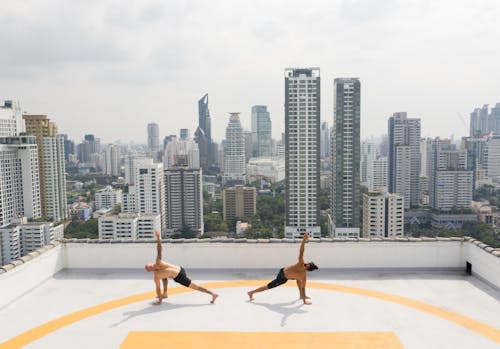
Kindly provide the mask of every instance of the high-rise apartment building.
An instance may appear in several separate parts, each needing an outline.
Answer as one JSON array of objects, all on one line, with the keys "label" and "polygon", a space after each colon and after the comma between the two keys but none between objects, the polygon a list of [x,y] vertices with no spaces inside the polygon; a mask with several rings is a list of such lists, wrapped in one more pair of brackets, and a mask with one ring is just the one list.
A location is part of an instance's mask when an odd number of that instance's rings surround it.
[{"label": "high-rise apartment building", "polygon": [[151,151],[156,151],[160,150],[159,139],[159,127],[157,123],[149,123],[147,126],[147,141],[148,149]]},{"label": "high-rise apartment building", "polygon": [[152,158],[135,161],[135,174],[134,185],[136,206],[135,208],[137,213],[152,214],[160,214],[161,220],[162,233],[166,232],[165,196],[164,195],[165,191],[163,167],[163,164],[159,163],[154,163]]},{"label": "high-rise apartment building", "polygon": [[289,238],[302,236],[306,232],[315,237],[319,237],[321,233],[319,218],[320,159],[320,68],[286,68],[285,73],[285,133],[286,203],[285,236]]},{"label": "high-rise apartment building", "polygon": [[372,178],[369,178],[369,191],[375,191],[386,192],[387,188],[388,162],[387,157],[380,157],[373,161],[373,174]]},{"label": "high-rise apartment building", "polygon": [[42,212],[44,202],[46,211],[43,215],[50,221],[58,222],[68,218],[68,214],[66,190],[66,179],[64,153],[64,139],[61,135],[54,137],[44,137],[43,140],[43,176],[45,184],[45,203],[42,196]]},{"label": "high-rise apartment building", "polygon": [[19,103],[9,100],[5,100],[3,106],[0,106],[0,137],[16,136],[25,131],[25,124],[22,115],[21,109]]},{"label": "high-rise apartment building", "polygon": [[449,211],[459,209],[469,209],[472,203],[473,181],[473,172],[467,168],[467,149],[457,149],[455,145],[451,144],[449,140],[444,140],[437,138],[431,142],[431,152],[429,186],[429,205],[436,210]]},{"label": "high-rise apartment building", "polygon": [[243,136],[243,132],[240,120],[239,113],[230,113],[230,117],[228,125],[226,129],[226,136],[224,150],[224,160],[223,183],[237,183],[242,184],[245,180],[246,165],[245,152],[245,141]]},{"label": "high-rise apartment building", "polygon": [[41,208],[40,185],[38,151],[35,136],[17,136],[15,137],[0,137],[0,227],[12,224],[14,220],[22,217],[35,218],[41,217]]},{"label": "high-rise apartment building", "polygon": [[211,134],[211,121],[210,114],[208,106],[208,94],[205,94],[198,102],[198,106],[199,120],[198,127],[195,133],[195,139],[198,144],[199,148],[200,156],[200,164],[202,168],[207,173],[210,166],[211,167],[214,162],[212,141]]},{"label": "high-rise apartment building", "polygon": [[226,222],[230,222],[236,218],[249,217],[256,215],[256,191],[255,187],[245,187],[242,185],[238,185],[233,187],[227,187],[223,189],[223,218]]},{"label": "high-rise apartment building", "polygon": [[489,105],[485,104],[482,108],[476,108],[470,115],[470,137],[478,137],[491,133],[500,133],[500,103],[497,104],[489,110]]},{"label": "high-rise apartment building", "polygon": [[203,221],[203,196],[202,173],[200,168],[190,168],[186,166],[173,166],[165,169],[165,184],[166,212],[167,234],[173,234],[181,232],[187,233],[188,232],[196,233],[198,236],[203,235],[204,230]]},{"label": "high-rise apartment building", "polygon": [[415,207],[419,205],[420,199],[420,179],[421,165],[420,146],[421,136],[420,119],[414,118],[408,118],[406,112],[395,113],[389,118],[388,127],[389,142],[388,171],[388,188],[390,193],[398,193],[404,197],[405,208]]},{"label": "high-rise apartment building", "polygon": [[115,176],[120,176],[120,147],[115,144],[109,144],[105,147],[104,156],[104,164],[103,169],[105,174]]},{"label": "high-rise apartment building", "polygon": [[401,195],[377,192],[369,192],[363,195],[363,238],[391,238],[402,237],[404,233],[404,199]]},{"label": "high-rise apartment building", "polygon": [[323,122],[322,124],[321,122],[320,139],[320,157],[323,158],[330,157],[331,153],[331,131],[328,125],[328,122]]},{"label": "high-rise apartment building", "polygon": [[38,154],[40,178],[40,188],[42,212],[42,216],[52,221],[58,221],[68,218],[68,213],[66,201],[66,183],[64,153],[64,138],[57,133],[57,126],[45,115],[23,115],[26,127],[26,133],[36,136],[36,141],[38,148]]},{"label": "high-rise apartment building", "polygon": [[361,88],[359,78],[336,78],[334,82],[334,122],[332,138],[332,217],[335,228],[334,237],[359,237],[361,217],[360,188],[360,114]]},{"label": "high-rise apartment building", "polygon": [[267,157],[272,156],[272,126],[270,116],[270,114],[267,109],[267,106],[263,105],[252,106],[251,112],[252,134],[252,145],[253,143],[252,156],[255,157]]},{"label": "high-rise apartment building", "polygon": [[500,134],[491,133],[485,138],[483,152],[483,164],[485,171],[485,175],[489,181],[493,181],[497,182],[500,181]]}]

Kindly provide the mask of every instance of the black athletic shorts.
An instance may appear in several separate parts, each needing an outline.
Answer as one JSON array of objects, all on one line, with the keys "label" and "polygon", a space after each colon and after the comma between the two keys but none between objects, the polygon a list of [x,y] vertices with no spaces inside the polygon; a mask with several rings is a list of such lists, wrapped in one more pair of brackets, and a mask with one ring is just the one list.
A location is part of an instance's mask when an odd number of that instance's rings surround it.
[{"label": "black athletic shorts", "polygon": [[185,269],[182,266],[179,273],[173,280],[176,282],[186,287],[189,287],[191,283],[191,280],[187,277]]},{"label": "black athletic shorts", "polygon": [[285,283],[289,280],[285,277],[284,268],[281,268],[275,279],[269,283],[268,283],[267,287],[270,289],[276,287]]}]

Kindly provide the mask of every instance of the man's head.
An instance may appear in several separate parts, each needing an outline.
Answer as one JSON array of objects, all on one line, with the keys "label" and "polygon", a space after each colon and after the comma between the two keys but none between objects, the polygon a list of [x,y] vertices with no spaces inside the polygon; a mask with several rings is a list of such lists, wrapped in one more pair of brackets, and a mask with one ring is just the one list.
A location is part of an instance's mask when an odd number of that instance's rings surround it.
[{"label": "man's head", "polygon": [[313,262],[311,261],[309,262],[304,264],[304,265],[308,271],[313,271],[319,269],[317,265]]},{"label": "man's head", "polygon": [[145,265],[145,270],[148,272],[154,271],[154,264],[150,263],[149,263]]}]

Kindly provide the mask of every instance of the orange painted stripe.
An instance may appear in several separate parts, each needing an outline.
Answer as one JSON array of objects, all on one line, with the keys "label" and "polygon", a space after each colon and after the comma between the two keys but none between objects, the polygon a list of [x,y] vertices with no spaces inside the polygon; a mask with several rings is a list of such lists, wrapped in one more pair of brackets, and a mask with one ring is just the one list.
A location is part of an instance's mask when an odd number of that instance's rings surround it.
[{"label": "orange painted stripe", "polygon": [[[457,313],[429,304],[408,298],[372,290],[326,283],[316,282],[308,282],[307,288],[326,290],[351,294],[373,298],[405,306],[446,320],[466,328],[488,338],[496,343],[500,343],[500,330]],[[95,315],[127,305],[138,302],[152,299],[157,295],[153,292],[147,292],[111,301],[77,311],[53,320],[37,327],[31,329],[7,341],[0,345],[0,349],[15,349],[20,348],[39,339],[44,336],[64,327]],[[229,281],[215,282],[203,284],[204,287],[211,289],[223,288],[250,287],[261,286],[268,281],[244,280],[239,281]],[[174,295],[194,291],[184,287],[175,287],[168,290],[170,295]],[[296,287],[296,284],[289,283],[288,287]]]},{"label": "orange painted stripe", "polygon": [[282,348],[291,349],[324,349],[328,348],[343,349],[405,349],[394,333],[388,332],[193,332],[177,331],[169,332],[131,331],[121,345],[119,349],[162,349],[169,348],[182,349],[205,348],[230,349],[243,349]]}]

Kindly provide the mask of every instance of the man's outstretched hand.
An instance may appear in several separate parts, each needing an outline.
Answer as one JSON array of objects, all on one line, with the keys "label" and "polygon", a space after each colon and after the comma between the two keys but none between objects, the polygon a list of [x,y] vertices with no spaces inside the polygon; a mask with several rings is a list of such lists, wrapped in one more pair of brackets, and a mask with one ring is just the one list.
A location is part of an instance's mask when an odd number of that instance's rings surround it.
[{"label": "man's outstretched hand", "polygon": [[309,238],[309,237],[308,233],[304,233],[303,238],[304,240],[308,240]]},{"label": "man's outstretched hand", "polygon": [[159,232],[155,230],[154,233],[155,237],[159,240],[161,237],[160,238],[160,233]]}]

